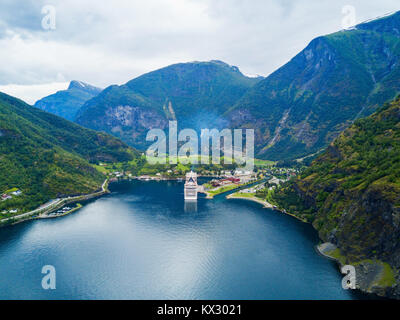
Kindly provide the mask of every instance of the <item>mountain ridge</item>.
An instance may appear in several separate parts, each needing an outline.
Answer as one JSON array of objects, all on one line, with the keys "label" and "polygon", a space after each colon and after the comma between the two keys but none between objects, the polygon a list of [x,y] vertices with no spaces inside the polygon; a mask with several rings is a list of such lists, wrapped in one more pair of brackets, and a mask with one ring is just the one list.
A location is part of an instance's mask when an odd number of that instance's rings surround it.
[{"label": "mountain ridge", "polygon": [[310,44],[286,64],[250,89],[224,116],[228,118],[228,126],[252,128],[256,129],[257,156],[274,160],[289,158],[298,158],[312,153],[328,145],[340,132],[351,124],[356,118],[371,114],[380,104],[394,99],[400,91],[399,79],[400,75],[400,38],[397,27],[400,29],[400,11],[390,16],[358,25],[354,29],[341,31],[313,39]]},{"label": "mountain ridge", "polygon": [[75,117],[77,112],[85,102],[97,95],[101,92],[101,89],[81,81],[72,80],[66,90],[62,90],[38,100],[34,105],[35,107],[62,117],[68,120],[72,121]]},{"label": "mountain ridge", "polygon": [[76,122],[87,127],[98,130],[102,130],[115,135],[131,145],[142,148],[146,147],[145,135],[148,130],[155,128],[166,129],[169,120],[177,120],[181,128],[189,127],[194,129],[198,129],[216,124],[222,114],[252,86],[262,78],[252,78],[244,76],[238,68],[217,60],[207,62],[192,62],[175,64],[145,74],[129,81],[121,86],[114,85],[107,88],[100,94],[86,103],[79,111],[76,118]]},{"label": "mountain ridge", "polygon": [[358,118],[371,114],[380,105],[395,98],[400,92],[400,11],[391,15],[362,23],[349,30],[344,30],[315,38],[299,53],[288,62],[266,78],[250,78],[243,75],[238,68],[218,60],[174,64],[139,76],[120,86],[112,85],[85,103],[77,112],[75,122],[89,128],[107,132],[142,150],[150,144],[145,139],[146,132],[155,128],[166,130],[169,120],[177,120],[180,128],[191,128],[199,131],[203,128],[215,128],[255,129],[255,157],[270,160],[280,160],[302,158],[323,149]]}]

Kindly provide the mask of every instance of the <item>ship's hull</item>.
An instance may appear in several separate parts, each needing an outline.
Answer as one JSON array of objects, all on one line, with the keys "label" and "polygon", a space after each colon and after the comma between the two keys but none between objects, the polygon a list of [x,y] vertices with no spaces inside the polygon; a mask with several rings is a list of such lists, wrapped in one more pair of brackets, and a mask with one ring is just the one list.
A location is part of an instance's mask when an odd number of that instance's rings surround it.
[{"label": "ship's hull", "polygon": [[197,186],[185,186],[184,191],[184,196],[185,200],[189,201],[192,200],[194,201],[197,200],[198,195],[197,194]]}]

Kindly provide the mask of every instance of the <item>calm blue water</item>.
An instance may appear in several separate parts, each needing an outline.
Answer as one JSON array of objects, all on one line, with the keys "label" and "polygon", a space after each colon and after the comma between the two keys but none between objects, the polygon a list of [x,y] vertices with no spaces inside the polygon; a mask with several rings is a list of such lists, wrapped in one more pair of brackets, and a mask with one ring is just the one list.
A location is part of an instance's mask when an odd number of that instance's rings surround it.
[{"label": "calm blue water", "polygon": [[[30,221],[19,225],[0,229],[0,299],[356,299],[356,294],[341,289],[341,277],[334,263],[319,256],[314,249],[319,240],[311,226],[303,224],[292,218],[263,208],[259,204],[242,200],[226,200],[223,196],[213,200],[199,199],[197,206],[185,206],[183,199],[183,184],[176,182],[142,182],[136,181],[111,185],[112,194],[87,204],[84,208],[71,215],[55,219]],[[41,286],[41,270],[44,265],[52,265],[56,268],[57,290],[43,290]]]}]

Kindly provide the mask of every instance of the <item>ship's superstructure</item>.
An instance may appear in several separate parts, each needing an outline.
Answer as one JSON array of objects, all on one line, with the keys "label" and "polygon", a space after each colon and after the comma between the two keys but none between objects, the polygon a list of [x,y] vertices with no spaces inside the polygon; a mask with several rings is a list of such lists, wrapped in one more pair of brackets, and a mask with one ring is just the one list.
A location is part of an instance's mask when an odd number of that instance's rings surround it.
[{"label": "ship's superstructure", "polygon": [[186,174],[186,181],[184,187],[184,196],[185,200],[192,201],[198,200],[197,199],[198,186],[197,181],[197,173],[196,173],[192,171]]}]

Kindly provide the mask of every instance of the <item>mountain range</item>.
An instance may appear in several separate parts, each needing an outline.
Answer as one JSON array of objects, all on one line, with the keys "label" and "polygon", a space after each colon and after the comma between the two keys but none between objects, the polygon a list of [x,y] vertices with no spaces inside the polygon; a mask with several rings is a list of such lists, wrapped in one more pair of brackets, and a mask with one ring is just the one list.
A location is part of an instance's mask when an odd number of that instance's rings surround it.
[{"label": "mountain range", "polygon": [[255,78],[250,78],[243,75],[238,68],[219,61],[181,63],[148,73],[132,80],[121,86],[111,86],[107,88],[94,98],[86,102],[77,114],[76,122],[91,129],[100,130],[113,134],[129,144],[142,149],[146,146],[145,137],[148,130],[153,128],[166,129],[170,120],[177,120],[180,129],[191,128],[198,130],[202,128],[211,128],[219,123],[222,115],[244,95],[247,90],[262,79],[261,77]]},{"label": "mountain range", "polygon": [[[238,68],[220,61],[196,62],[175,64],[140,76],[120,86],[114,85],[102,90],[79,81],[72,81],[68,89],[39,100],[33,107],[13,97],[0,93],[0,190],[21,189],[22,195],[0,203],[0,210],[16,207],[26,211],[57,197],[87,193],[98,190],[105,177],[93,165],[100,162],[126,162],[140,158],[139,153],[131,147],[146,148],[145,136],[148,130],[155,128],[166,129],[170,120],[177,120],[180,128],[254,128],[256,135],[256,157],[273,160],[296,159],[322,151],[309,168],[268,195],[278,207],[312,224],[319,233],[320,238],[336,248],[329,254],[342,263],[356,266],[362,290],[400,299],[400,196],[400,98],[394,99],[400,92],[400,13],[358,25],[351,29],[316,38],[302,51],[286,64],[266,78],[245,76]],[[62,118],[73,119],[75,124]],[[160,172],[157,166],[153,173]]]},{"label": "mountain range", "polygon": [[[130,145],[143,150],[150,144],[145,141],[146,132],[152,128],[166,129],[170,120],[177,120],[180,130],[187,127],[199,130],[205,128],[253,128],[256,135],[256,157],[271,160],[296,159],[318,152],[323,149],[358,118],[371,115],[381,103],[393,100],[400,91],[400,12],[358,25],[350,30],[344,30],[312,40],[310,44],[290,61],[268,77],[249,78],[242,74],[238,68],[220,61],[181,63],[157,70],[138,77],[121,86],[113,85],[95,95],[95,89],[76,101],[74,92],[83,92],[79,82],[72,82],[69,89],[38,101],[37,106],[71,119],[76,110],[75,121],[83,126],[115,135]],[[63,101],[60,105],[51,101]]]},{"label": "mountain range", "polygon": [[198,130],[202,128],[254,128],[256,135],[256,156],[263,159],[276,160],[298,158],[312,154],[324,148],[356,119],[370,114],[380,105],[395,98],[400,91],[400,12],[389,16],[358,25],[354,28],[316,38],[303,50],[290,61],[268,77],[249,78],[242,74],[238,68],[219,61],[180,63],[142,75],[120,86],[112,85],[96,95],[93,89],[90,94],[80,95],[78,101],[72,92],[82,92],[74,85],[65,91],[40,100],[36,106],[71,119],[76,111],[75,121],[83,126],[115,135],[130,145],[142,149],[146,148],[145,136],[148,130],[155,128],[166,129],[169,120],[177,120],[181,129],[188,127]]},{"label": "mountain range", "polygon": [[400,12],[393,15],[358,25],[351,30],[345,30],[315,39],[288,63],[249,90],[242,99],[225,114],[230,127],[247,127],[256,129],[258,157],[274,160],[301,157],[318,151],[326,146],[357,118],[371,114],[382,103],[393,100],[400,91]]},{"label": "mountain range", "polygon": [[75,118],[77,112],[82,106],[85,102],[98,95],[102,90],[102,89],[93,86],[83,82],[74,80],[70,82],[68,89],[56,92],[56,93],[43,98],[37,101],[34,106],[38,108],[48,112],[62,117],[68,120],[73,121]]}]

